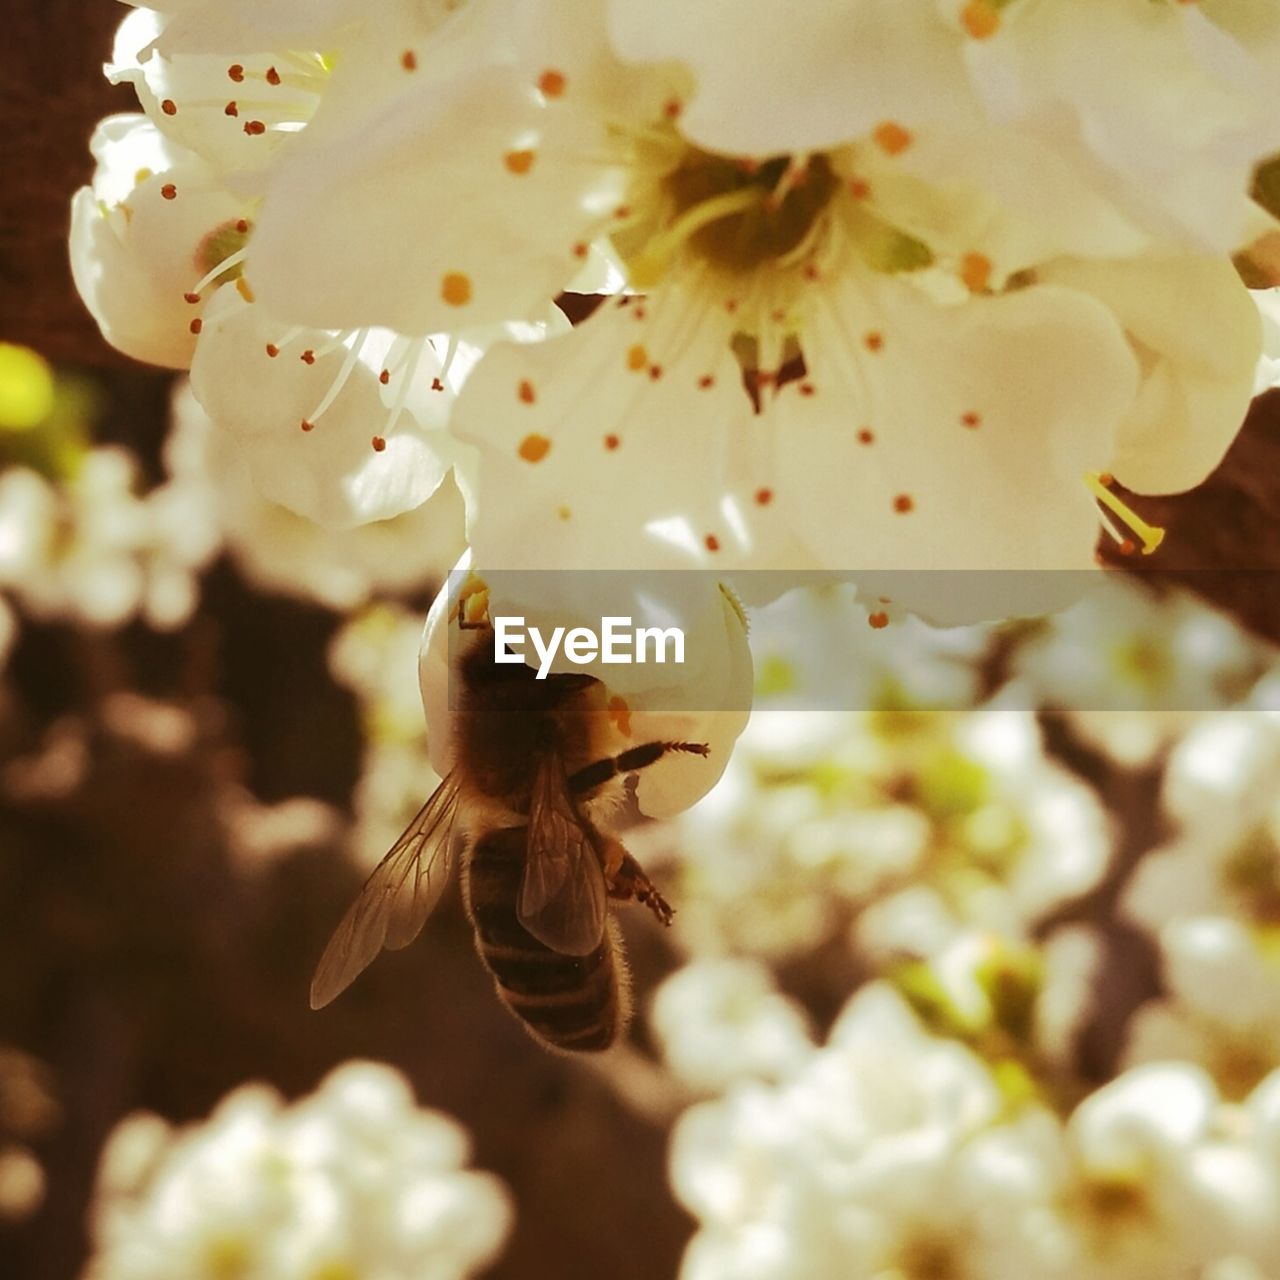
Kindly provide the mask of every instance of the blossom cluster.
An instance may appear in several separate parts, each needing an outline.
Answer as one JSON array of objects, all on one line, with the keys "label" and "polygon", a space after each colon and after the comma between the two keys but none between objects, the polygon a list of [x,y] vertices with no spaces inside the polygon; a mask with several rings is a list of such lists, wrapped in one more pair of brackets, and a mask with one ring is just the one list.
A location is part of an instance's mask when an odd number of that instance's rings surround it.
[{"label": "blossom cluster", "polygon": [[91,1223],[94,1250],[87,1274],[90,1280],[142,1280],[179,1275],[212,1280],[230,1275],[278,1280],[376,1276],[460,1280],[483,1269],[497,1255],[511,1223],[507,1193],[492,1175],[467,1170],[468,1138],[455,1121],[416,1106],[407,1083],[395,1070],[370,1063],[349,1063],[330,1074],[313,1095],[289,1105],[267,1086],[245,1085],[224,1098],[208,1121],[176,1131],[156,1115],[138,1114],[121,1122],[103,1154]]},{"label": "blossom cluster", "polygon": [[[657,989],[648,1015],[655,1042],[684,1110],[671,1139],[671,1186],[700,1224],[683,1260],[682,1280],[815,1276],[988,1277],[1265,1277],[1280,1267],[1280,1180],[1270,1119],[1280,1078],[1280,975],[1275,950],[1280,744],[1274,653],[1186,598],[1111,584],[1067,613],[1037,623],[936,638],[904,682],[899,653],[873,628],[845,655],[868,699],[863,711],[770,710],[769,703],[814,683],[803,644],[759,670],[768,680],[721,786],[653,840],[680,908],[673,934],[686,962]],[[1151,833],[1137,850],[1102,795],[1062,764],[1065,755],[1095,783],[1139,783],[1164,812],[1123,814]],[[1073,750],[1052,749],[1027,703],[1054,708]],[[977,702],[985,686],[990,702],[967,711],[922,710],[919,701]],[[848,1003],[824,1037],[821,1010],[835,997]],[[1152,954],[1152,980],[1142,986],[1142,953]],[[989,681],[993,651],[1006,683]]]},{"label": "blossom cluster", "polygon": [[1151,934],[1159,949],[1166,993],[1139,1009],[1130,1032],[1128,1058],[1136,1063],[1176,1057],[1198,1063],[1213,1074],[1229,1097],[1240,1098],[1280,1065],[1280,969],[1275,946],[1280,894],[1280,809],[1275,800],[1280,779],[1280,726],[1274,710],[1248,709],[1209,718],[1192,729],[1174,748],[1165,780],[1165,806],[1176,829],[1171,839],[1147,855],[1128,887],[1123,905],[1129,918]]},{"label": "blossom cluster", "polygon": [[[73,205],[72,258],[81,292],[111,342],[138,358],[184,369],[215,428],[234,439],[259,492],[335,530],[391,518],[429,502],[452,470],[465,500],[477,566],[889,569],[1090,567],[1101,521],[1128,551],[1154,551],[1161,537],[1120,501],[1112,480],[1144,493],[1195,486],[1221,459],[1253,394],[1263,326],[1230,256],[1273,233],[1273,219],[1249,197],[1256,168],[1280,149],[1280,128],[1266,93],[1280,67],[1280,30],[1266,6],[1141,0],[861,0],[797,15],[779,0],[656,8],[630,0],[399,0],[372,13],[352,0],[189,0],[134,10],[121,26],[108,75],[135,88],[143,113],[104,120],[93,142],[98,172]],[[565,292],[612,295],[572,332],[552,302]],[[894,604],[937,606],[904,582]]]},{"label": "blossom cluster", "polygon": [[[1085,1277],[1089,1280],[1163,1280],[1170,1276],[1268,1276],[1280,1265],[1275,1206],[1280,1195],[1275,1110],[1280,1073],[1268,1076],[1240,1103],[1224,1102],[1209,1076],[1189,1063],[1154,1064],[1127,1071],[1077,1104],[1056,1109],[1010,1092],[1006,1079],[962,1044],[930,1034],[893,989],[876,983],[858,993],[839,1016],[824,1046],[795,1050],[773,1081],[743,1075],[720,1098],[695,1105],[679,1120],[672,1143],[672,1183],[678,1196],[700,1222],[681,1269],[682,1280],[860,1277],[946,1278]],[[752,1011],[756,1023],[777,1022],[778,1013],[760,999]]]},{"label": "blossom cluster", "polygon": [[1111,840],[1105,816],[1092,792],[1044,757],[1032,713],[1006,710],[960,715],[902,712],[822,713],[757,711],[753,715],[719,788],[682,818],[670,838],[687,853],[678,863],[679,897],[685,905],[678,927],[697,950],[724,948],[771,956],[820,945],[840,929],[850,930],[859,950],[872,955],[927,956],[941,949],[966,927],[982,927],[1018,939],[1055,905],[1091,889],[1108,865]]},{"label": "blossom cluster", "polygon": [[220,532],[198,477],[176,477],[144,493],[138,460],[123,446],[90,444],[87,431],[94,407],[88,387],[57,376],[37,354],[25,348],[0,343],[0,594],[0,660],[6,656],[17,635],[20,613],[44,621],[60,618],[99,628],[119,626],[138,615],[158,629],[177,629],[188,621],[198,600],[198,576],[220,548]]}]

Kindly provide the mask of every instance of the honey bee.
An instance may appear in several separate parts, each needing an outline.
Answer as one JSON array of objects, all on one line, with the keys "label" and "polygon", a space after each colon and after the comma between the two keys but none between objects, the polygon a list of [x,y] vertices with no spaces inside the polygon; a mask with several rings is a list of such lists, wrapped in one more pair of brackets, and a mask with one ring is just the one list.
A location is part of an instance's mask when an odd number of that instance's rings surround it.
[{"label": "honey bee", "polygon": [[459,662],[462,694],[454,721],[455,765],[366,882],[325,949],[311,985],[311,1007],[322,1008],[341,992],[385,949],[402,949],[415,938],[443,892],[455,849],[461,848],[463,896],[479,956],[491,975],[499,998],[537,1040],[559,1051],[580,1052],[608,1049],[625,1028],[629,1013],[628,971],[608,901],[641,903],[667,926],[674,912],[620,841],[597,825],[584,810],[620,781],[672,753],[709,754],[708,744],[653,741],[598,759],[592,748],[593,728],[601,719],[603,685],[589,674],[557,673],[540,680],[528,665],[495,662],[491,631],[484,627],[486,643],[474,645]]}]

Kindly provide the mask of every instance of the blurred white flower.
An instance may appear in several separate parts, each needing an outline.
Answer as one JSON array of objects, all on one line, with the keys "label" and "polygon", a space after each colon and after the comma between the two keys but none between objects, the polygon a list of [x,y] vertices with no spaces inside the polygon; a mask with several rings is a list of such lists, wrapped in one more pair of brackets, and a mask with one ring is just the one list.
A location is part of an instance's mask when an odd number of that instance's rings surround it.
[{"label": "blurred white flower", "polygon": [[967,1146],[1001,1117],[1001,1095],[984,1066],[958,1044],[926,1035],[896,995],[877,985],[855,996],[828,1041],[779,1086],[739,1085],[722,1100],[699,1104],[683,1115],[672,1137],[671,1178],[677,1196],[700,1222],[685,1256],[681,1280],[758,1280],[949,1276],[1009,1277],[1050,1275],[1054,1240],[1034,1231],[1033,1209],[1045,1177],[1031,1155],[986,1161]]},{"label": "blurred white flower", "polygon": [[1189,1275],[1238,1255],[1275,1265],[1275,1210],[1280,1201],[1280,1183],[1257,1145],[1239,1133],[1208,1075],[1190,1064],[1172,1062],[1133,1068],[1087,1098],[1072,1115],[1066,1133],[1070,1170],[1065,1187],[1068,1208],[1078,1229],[1083,1273],[1101,1280],[1165,1280],[1175,1274]]},{"label": "blurred white flower", "polygon": [[[1113,837],[1109,821],[1093,791],[1045,756],[1033,713],[1010,709],[994,709],[952,717],[949,735],[915,761],[906,793],[931,822],[931,837],[920,864],[907,886],[871,906],[857,924],[858,942],[872,950],[922,955],[941,945],[963,925],[975,925],[1009,938],[1019,938],[1052,908],[1091,889],[1110,864]],[[903,788],[902,773],[888,776],[882,786]]]},{"label": "blurred white flower", "polygon": [[85,1280],[221,1280],[231,1273],[249,1280],[306,1280],[377,1275],[388,1280],[460,1280],[485,1268],[496,1256],[510,1227],[512,1212],[506,1193],[493,1176],[467,1170],[467,1137],[455,1122],[438,1113],[416,1107],[408,1084],[396,1071],[373,1063],[350,1063],[330,1074],[314,1095],[290,1105],[266,1085],[247,1085],[228,1095],[205,1123],[175,1131],[156,1116],[136,1115],[119,1125],[104,1150],[91,1218],[93,1252]]},{"label": "blurred white flower", "polygon": [[1076,1040],[1093,1008],[1104,977],[1102,940],[1098,932],[1086,926],[1066,926],[1053,932],[1041,948],[1041,981],[1035,1008],[1035,1041],[1047,1061],[1074,1066],[1073,1058],[1077,1048]]},{"label": "blurred white flower", "polygon": [[0,476],[0,586],[9,589],[22,609],[41,620],[60,618],[100,627],[117,627],[137,614],[159,630],[182,626],[194,611],[198,597],[197,574],[215,555],[220,543],[203,498],[204,477],[193,475],[140,495],[137,461],[123,448],[111,446],[85,450],[65,477],[53,482],[27,467],[11,467]]},{"label": "blurred white flower", "polygon": [[39,1208],[44,1199],[46,1188],[46,1177],[43,1167],[30,1150],[20,1146],[0,1143],[0,1221],[20,1221],[28,1217]]},{"label": "blurred white flower", "polygon": [[1280,726],[1269,710],[1241,710],[1208,716],[1173,749],[1165,784],[1165,802],[1182,828],[1172,839],[1143,857],[1121,899],[1121,910],[1155,937],[1161,955],[1165,994],[1139,1010],[1129,1031],[1128,1058],[1136,1063],[1177,1057],[1201,1064],[1229,1097],[1240,1098],[1280,1063],[1280,964],[1276,944],[1280,912],[1280,807],[1275,798],[1280,779]]},{"label": "blurred white flower", "polygon": [[872,596],[864,600],[850,584],[800,587],[751,612],[750,642],[757,672],[755,701],[763,708],[854,710],[899,709],[966,709],[979,700],[979,663],[991,642],[992,628],[976,626],[945,629],[928,626],[912,615],[891,618],[890,608]]},{"label": "blurred white flower", "polygon": [[1162,802],[1171,819],[1189,836],[1204,835],[1209,845],[1222,848],[1264,820],[1280,787],[1280,707],[1275,702],[1276,683],[1273,677],[1263,678],[1240,708],[1203,716],[1174,747],[1169,758],[1162,791]]},{"label": "blurred white flower", "polygon": [[423,630],[422,615],[391,603],[372,604],[348,620],[335,636],[329,649],[329,668],[335,679],[352,690],[360,701],[367,727],[387,736],[425,741],[421,702],[414,678]]},{"label": "blurred white flower", "polygon": [[930,1031],[959,1040],[989,1063],[1006,1095],[1018,1099],[1041,1098],[1054,1103],[1073,1096],[1079,1085],[1075,1060],[1076,1038],[1093,1006],[1102,952],[1100,939],[1091,929],[1076,927],[1056,930],[1047,943],[1013,942],[976,929],[960,935],[927,960],[899,964],[888,970],[888,979],[907,998]]},{"label": "blurred white flower", "polygon": [[196,609],[199,574],[219,550],[219,532],[210,515],[205,477],[198,472],[171,479],[143,494],[138,460],[123,446],[90,447],[86,432],[96,404],[93,384],[55,372],[34,350],[0,343],[0,590],[9,594],[0,604],[0,652],[6,653],[16,636],[21,611],[42,620],[63,619],[91,626],[116,627],[138,615],[156,629],[180,628]]},{"label": "blurred white flower", "polygon": [[[1213,1077],[1224,1096],[1238,1101],[1280,1064],[1280,961],[1277,957],[1270,907],[1260,923],[1244,905],[1236,904],[1234,915],[1212,914],[1215,904],[1210,894],[1209,901],[1183,908],[1192,914],[1174,914],[1156,928],[1166,994],[1143,1005],[1134,1016],[1127,1030],[1126,1061],[1136,1063],[1181,1060],[1199,1064]],[[1134,889],[1126,904],[1140,919],[1149,908],[1157,916],[1162,906],[1172,906],[1167,897],[1161,904],[1157,881],[1145,877]],[[1176,874],[1175,855],[1161,854],[1167,861],[1149,873],[1150,878]]]},{"label": "blurred white flower", "polygon": [[1085,598],[1069,609],[1045,619],[1039,631],[1016,647],[1010,666],[1012,676],[1026,685],[1028,705],[1053,707],[1065,712],[1082,737],[1123,764],[1144,764],[1203,713],[1231,706],[1244,696],[1267,660],[1265,649],[1226,617],[1181,590],[1159,595],[1120,575],[1106,575],[1091,585]]},{"label": "blurred white flower", "polygon": [[1063,1116],[1003,1093],[978,1059],[954,1042],[925,1034],[898,997],[877,983],[854,997],[825,1045],[778,1084],[738,1083],[721,1099],[696,1105],[680,1119],[673,1134],[671,1172],[673,1190],[700,1222],[681,1269],[682,1280],[863,1280],[961,1278],[980,1280],[1158,1280],[1232,1274],[1231,1265],[1274,1274],[1280,1193],[1278,1073],[1254,1092],[1243,1112],[1223,1105],[1210,1079],[1192,1065],[1169,1064],[1129,1071]]},{"label": "blurred white flower", "polygon": [[777,992],[768,971],[760,963],[744,960],[695,960],[665,980],[653,995],[650,1020],[668,1066],[689,1089],[699,1093],[718,1093],[742,1079],[778,1080],[794,1073],[814,1049],[803,1009]]},{"label": "blurred white flower", "polygon": [[[1187,821],[1178,837],[1144,857],[1126,891],[1123,906],[1132,919],[1154,931],[1176,922],[1219,917],[1242,922],[1265,938],[1280,920],[1280,806],[1276,803],[1271,774],[1279,764],[1276,726],[1262,720],[1262,712],[1245,712],[1230,721],[1215,720],[1197,729],[1177,746],[1167,780]],[[1217,791],[1214,777],[1192,774],[1194,763],[1216,745],[1221,754],[1209,763],[1215,771],[1235,768],[1228,788]],[[1238,755],[1227,754],[1233,747],[1257,744],[1260,738],[1265,741],[1266,764],[1252,779]],[[1199,810],[1187,810],[1188,793],[1204,797]]]},{"label": "blurred white flower", "polygon": [[330,805],[310,797],[297,796],[269,804],[262,803],[245,789],[227,787],[219,799],[218,812],[227,834],[228,852],[238,870],[252,875],[275,861],[300,849],[328,846],[338,841],[343,826],[340,814]]},{"label": "blurred white flower", "polygon": [[729,949],[768,957],[812,949],[852,920],[858,948],[874,958],[932,955],[970,926],[1015,939],[1056,905],[1091,888],[1110,858],[1111,832],[1094,793],[1045,758],[1032,714],[1002,709],[967,715],[890,710],[870,713],[754,712],[722,783],[667,836],[680,878],[677,936],[695,952]]}]

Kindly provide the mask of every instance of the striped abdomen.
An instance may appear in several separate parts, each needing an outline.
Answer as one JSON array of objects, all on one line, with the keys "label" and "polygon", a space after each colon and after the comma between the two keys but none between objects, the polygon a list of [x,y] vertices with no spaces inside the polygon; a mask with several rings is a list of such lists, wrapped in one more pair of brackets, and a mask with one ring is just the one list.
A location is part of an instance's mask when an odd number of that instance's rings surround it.
[{"label": "striped abdomen", "polygon": [[601,1051],[613,1043],[626,1021],[626,996],[611,918],[598,948],[587,956],[568,956],[552,950],[529,934],[517,919],[517,904],[525,867],[527,827],[499,829],[482,836],[469,854],[464,893],[480,957],[492,975],[500,998],[536,1037],[563,1051]]}]

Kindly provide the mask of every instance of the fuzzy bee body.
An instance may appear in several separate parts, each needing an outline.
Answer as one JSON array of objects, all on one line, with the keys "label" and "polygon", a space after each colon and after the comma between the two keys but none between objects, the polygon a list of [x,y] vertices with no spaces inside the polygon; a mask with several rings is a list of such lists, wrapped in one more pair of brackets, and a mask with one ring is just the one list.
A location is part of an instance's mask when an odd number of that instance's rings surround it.
[{"label": "fuzzy bee body", "polygon": [[[612,781],[647,767],[669,752],[707,753],[705,744],[649,741],[611,758],[593,751],[595,731],[605,719],[600,682],[586,675],[559,674],[541,680],[525,665],[495,662],[491,643],[475,645],[459,664],[463,695],[454,723],[454,767],[369,879],[327,946],[312,983],[311,1004],[317,1009],[338,995],[385,948],[401,948],[413,940],[441,895],[455,844],[463,847],[463,893],[477,948],[504,1005],[545,1045],[569,1052],[609,1048],[625,1027],[629,1013],[628,984],[620,940],[609,912],[609,900],[641,902],[667,924],[673,912],[619,841],[597,827],[584,810]],[[457,818],[464,828],[462,840],[454,840]]]},{"label": "fuzzy bee body", "polygon": [[546,946],[526,930],[518,918],[517,905],[525,868],[527,827],[509,827],[485,834],[468,854],[463,885],[466,907],[474,928],[477,953],[493,978],[498,997],[532,1034],[557,1049],[568,1051],[601,1050],[613,1043],[626,1021],[628,1009],[624,967],[616,938],[616,927],[610,918],[598,946],[585,956],[565,955]]}]

